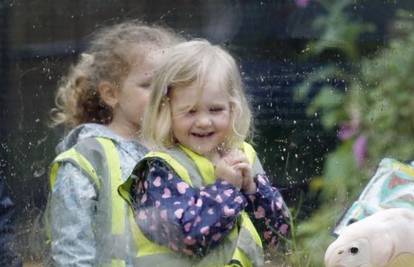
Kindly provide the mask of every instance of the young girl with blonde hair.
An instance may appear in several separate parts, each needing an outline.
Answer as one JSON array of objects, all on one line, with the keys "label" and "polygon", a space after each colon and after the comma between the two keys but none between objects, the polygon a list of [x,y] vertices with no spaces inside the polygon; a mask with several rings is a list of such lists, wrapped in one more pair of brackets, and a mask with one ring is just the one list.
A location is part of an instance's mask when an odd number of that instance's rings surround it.
[{"label": "young girl with blonde hair", "polygon": [[52,163],[50,177],[51,192],[48,207],[48,220],[50,224],[51,266],[133,266],[135,255],[135,248],[131,239],[131,232],[126,202],[117,194],[117,186],[127,179],[135,165],[147,151],[138,138],[141,127],[141,119],[148,100],[153,71],[164,49],[178,43],[182,40],[171,31],[159,26],[148,26],[138,21],[129,21],[104,28],[95,33],[87,50],[80,56],[79,60],[71,69],[58,88],[56,99],[56,108],[52,110],[54,125],[64,125],[66,129],[72,129],[57,147],[58,155]]},{"label": "young girl with blonde hair", "polygon": [[150,103],[144,117],[142,133],[144,139],[153,151],[148,154],[139,162],[130,179],[120,187],[121,194],[128,200],[135,210],[138,229],[134,234],[138,246],[137,263],[143,266],[263,266],[263,248],[262,241],[275,246],[279,235],[286,235],[288,231],[288,211],[282,197],[276,188],[272,187],[264,172],[252,146],[244,142],[249,134],[251,115],[245,96],[239,71],[235,61],[226,51],[203,40],[196,40],[180,44],[168,50],[154,77]]}]

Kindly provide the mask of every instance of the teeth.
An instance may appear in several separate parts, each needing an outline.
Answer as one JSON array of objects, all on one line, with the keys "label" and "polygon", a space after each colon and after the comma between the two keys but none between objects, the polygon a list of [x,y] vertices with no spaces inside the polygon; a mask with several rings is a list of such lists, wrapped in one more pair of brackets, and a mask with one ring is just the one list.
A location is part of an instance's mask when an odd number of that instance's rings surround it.
[{"label": "teeth", "polygon": [[209,133],[203,134],[193,133],[192,135],[199,137],[205,137],[210,136],[214,133]]}]

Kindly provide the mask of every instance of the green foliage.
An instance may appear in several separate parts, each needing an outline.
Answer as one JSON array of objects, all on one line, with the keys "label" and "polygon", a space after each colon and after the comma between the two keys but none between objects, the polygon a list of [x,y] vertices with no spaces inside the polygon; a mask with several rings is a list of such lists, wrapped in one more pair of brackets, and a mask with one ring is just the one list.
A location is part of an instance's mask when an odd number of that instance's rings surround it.
[{"label": "green foliage", "polygon": [[337,126],[337,122],[346,120],[347,115],[343,105],[343,96],[334,85],[339,81],[345,84],[349,84],[355,79],[355,75],[359,70],[357,62],[360,57],[357,43],[358,39],[362,33],[369,32],[374,30],[374,25],[367,23],[363,23],[357,19],[348,17],[347,9],[354,2],[350,0],[336,1],[328,0],[318,1],[326,11],[326,14],[319,17],[315,20],[313,27],[317,30],[321,32],[321,36],[316,40],[309,43],[307,51],[309,57],[322,55],[325,51],[336,51],[337,54],[342,54],[347,61],[354,63],[347,66],[341,62],[335,62],[327,63],[324,67],[309,74],[305,82],[301,83],[297,88],[295,95],[296,100],[300,101],[307,97],[313,86],[318,83],[323,83],[323,88],[312,102],[308,110],[308,114],[312,114],[319,113],[323,114],[322,121],[323,125],[327,128],[332,128]]},{"label": "green foliage", "polygon": [[308,218],[299,222],[294,219],[296,223],[292,223],[293,232],[294,232],[290,246],[292,251],[287,260],[294,267],[316,267],[323,266],[323,259],[326,248],[334,239],[330,233],[337,220],[349,205],[359,191],[363,183],[365,177],[357,167],[352,152],[352,141],[347,141],[336,150],[329,154],[325,162],[321,197],[325,203]]},{"label": "green foliage", "polygon": [[375,30],[371,24],[363,23],[357,20],[351,20],[345,11],[354,1],[350,0],[335,1],[329,0],[320,0],[319,2],[327,12],[327,14],[316,19],[313,27],[323,32],[318,40],[310,43],[310,47],[313,54],[319,54],[328,49],[339,49],[353,60],[359,58],[359,52],[355,44],[362,33]]},{"label": "green foliage", "polygon": [[[312,267],[316,267],[323,266],[322,259],[323,261],[324,253],[326,248],[326,244],[329,244],[334,238],[330,234],[332,223],[336,219],[333,213],[333,209],[329,208],[324,208],[316,211],[310,220],[307,220],[298,225],[297,236],[297,242],[299,246],[297,250],[303,254],[303,252],[306,252],[307,257],[305,258],[304,255],[298,254],[301,256],[298,263],[298,255],[292,253],[292,257],[297,261],[291,266],[298,267],[307,266]],[[306,261],[303,261],[304,258]]]},{"label": "green foliage", "polygon": [[[301,245],[294,248],[301,254],[296,257],[297,263],[305,250],[309,255],[307,262],[296,266],[323,266],[323,256],[326,248],[333,239],[328,233],[343,212],[356,198],[374,172],[376,166],[383,157],[392,157],[403,160],[414,159],[414,18],[404,11],[398,11],[398,18],[392,31],[393,35],[388,44],[374,55],[363,57],[359,56],[356,40],[361,33],[372,28],[363,25],[357,30],[359,22],[352,22],[346,17],[345,8],[351,1],[321,1],[332,9],[326,15],[318,20],[318,24],[326,28],[320,40],[316,40],[311,46],[315,55],[322,53],[324,49],[332,49],[332,43],[352,61],[352,67],[344,69],[331,64],[313,73],[309,77],[298,89],[297,98],[306,97],[312,87],[318,84],[321,88],[308,107],[308,114],[312,115],[316,112],[320,114],[323,125],[328,128],[339,128],[346,124],[352,124],[354,128],[352,134],[340,141],[336,149],[327,155],[324,165],[320,195],[321,206],[310,217],[298,223],[295,243]],[[367,140],[365,160],[358,162],[354,151],[357,139],[362,136]],[[339,90],[330,81],[336,79],[344,82],[345,90]]]},{"label": "green foliage", "polygon": [[414,26],[414,20],[407,14],[403,11],[399,12],[400,19],[396,25],[399,35],[390,41],[389,47],[385,49],[374,58],[364,60],[361,69],[360,84],[352,85],[349,101],[357,103],[355,107],[361,119],[361,131],[365,132],[370,141],[369,152],[370,158],[376,162],[384,156],[389,156],[405,160],[414,159],[414,100],[413,96],[414,90],[414,31],[412,30]]},{"label": "green foliage", "polygon": [[343,113],[341,109],[343,102],[344,95],[336,90],[334,90],[329,86],[323,86],[320,90],[318,95],[314,98],[312,102],[309,106],[306,113],[310,116],[320,111],[324,115],[322,118],[322,123],[325,127],[330,129],[336,126],[338,118],[342,117]]}]

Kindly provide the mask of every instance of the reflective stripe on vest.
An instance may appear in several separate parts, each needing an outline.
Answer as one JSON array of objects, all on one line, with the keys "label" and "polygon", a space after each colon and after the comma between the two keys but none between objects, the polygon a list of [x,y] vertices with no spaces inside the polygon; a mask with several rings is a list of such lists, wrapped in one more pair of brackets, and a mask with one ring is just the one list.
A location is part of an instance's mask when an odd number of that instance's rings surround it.
[{"label": "reflective stripe on vest", "polygon": [[96,173],[90,162],[81,154],[74,149],[76,148],[72,148],[58,155],[52,163],[50,174],[50,187],[52,190],[56,181],[57,172],[59,168],[61,162],[70,162],[74,165],[80,167],[83,172],[85,172],[86,176],[92,179],[91,183],[99,189],[101,186],[101,180],[98,178]]},{"label": "reflective stripe on vest", "polygon": [[[118,195],[118,186],[123,183],[121,169],[119,154],[112,140],[98,137],[100,138],[90,138],[85,140],[80,144],[58,155],[52,163],[50,174],[50,185],[52,189],[55,183],[58,170],[60,166],[63,162],[70,162],[76,166],[90,178],[100,198],[107,197],[107,199],[102,201],[98,201],[98,209],[109,209],[108,214],[108,218],[99,218],[107,223],[100,229],[96,229],[96,235],[101,237],[105,236],[105,243],[111,247],[106,249],[102,256],[107,259],[102,264],[103,266],[124,267],[126,264],[125,260],[128,254],[127,249],[128,243],[125,236],[125,229],[130,227],[130,220],[126,220],[126,216],[133,218],[133,213],[127,210],[128,206],[123,198]],[[98,244],[97,251],[105,248],[98,247],[106,244]],[[125,246],[120,248],[121,244]],[[134,223],[133,227],[136,227]]]},{"label": "reflective stripe on vest", "polygon": [[[161,246],[147,239],[138,226],[133,234],[138,246],[137,260],[136,266],[167,266],[171,267],[176,266],[240,266],[247,267],[263,265],[263,252],[261,240],[258,233],[246,212],[243,211],[238,219],[237,227],[232,230],[226,239],[217,247],[209,252],[210,253],[198,261],[183,257],[175,253],[165,246]],[[215,183],[214,166],[208,159],[199,155],[184,147],[166,152],[149,152],[144,158],[159,158],[163,160],[187,183],[192,186],[199,187],[203,185]],[[245,143],[243,148],[252,166],[257,154],[249,144]],[[120,187],[120,191],[123,196],[130,201],[128,191],[133,180],[129,179],[129,181]]]}]

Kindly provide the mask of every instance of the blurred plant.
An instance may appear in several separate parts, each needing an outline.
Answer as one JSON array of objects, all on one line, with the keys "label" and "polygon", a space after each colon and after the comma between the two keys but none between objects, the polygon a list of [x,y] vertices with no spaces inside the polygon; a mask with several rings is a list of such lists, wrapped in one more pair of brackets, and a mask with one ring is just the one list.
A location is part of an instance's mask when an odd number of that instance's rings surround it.
[{"label": "blurred plant", "polygon": [[357,42],[361,34],[375,29],[372,24],[364,23],[357,19],[349,17],[349,13],[345,12],[348,7],[356,2],[353,0],[344,0],[340,1],[324,0],[319,0],[318,3],[327,11],[326,15],[318,17],[315,21],[313,27],[317,30],[321,31],[322,35],[314,42],[310,42],[310,48],[313,54],[319,54],[328,49],[339,49],[348,56],[351,60],[355,60],[359,58],[359,53],[358,46],[355,45]]},{"label": "blurred plant", "polygon": [[304,8],[308,6],[311,1],[309,0],[295,0],[295,4],[299,7]]},{"label": "blurred plant", "polygon": [[301,250],[297,242],[298,240],[296,235],[298,228],[298,215],[300,211],[302,205],[303,199],[303,194],[301,194],[299,198],[299,202],[296,208],[290,208],[291,215],[289,225],[290,223],[290,237],[288,238],[280,235],[280,242],[283,248],[283,249],[275,248],[277,249],[269,249],[268,247],[265,253],[267,259],[266,263],[270,263],[272,265],[264,265],[267,266],[292,267],[309,267],[310,262],[309,257],[309,252]]},{"label": "blurred plant", "polygon": [[308,97],[312,99],[307,111],[308,115],[320,114],[321,122],[326,129],[337,130],[338,142],[336,149],[327,155],[322,175],[311,182],[310,188],[319,189],[321,205],[311,217],[298,223],[296,237],[297,251],[306,251],[310,254],[308,266],[323,266],[323,255],[326,248],[333,239],[330,235],[330,230],[343,212],[359,194],[370,177],[379,161],[386,156],[404,160],[414,159],[414,77],[414,18],[409,12],[398,11],[395,25],[392,29],[393,35],[388,44],[373,55],[363,56],[359,53],[358,39],[361,34],[373,30],[373,26],[359,22],[348,15],[346,11],[354,1],[338,1],[319,1],[327,10],[327,14],[317,19],[316,26],[324,30],[318,40],[311,42],[307,50],[310,56],[320,56],[328,51],[338,52],[347,64],[335,62],[329,63],[311,74],[298,88],[296,98],[301,99]]}]

